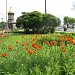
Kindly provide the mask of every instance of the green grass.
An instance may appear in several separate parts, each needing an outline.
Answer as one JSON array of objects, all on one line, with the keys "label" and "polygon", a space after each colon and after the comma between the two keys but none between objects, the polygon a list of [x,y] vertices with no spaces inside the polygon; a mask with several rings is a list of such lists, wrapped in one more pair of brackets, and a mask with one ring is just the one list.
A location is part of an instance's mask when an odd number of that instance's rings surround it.
[{"label": "green grass", "polygon": [[[68,35],[71,35],[72,38],[75,39],[75,36],[71,34],[62,34],[63,35],[59,34],[55,33],[56,34],[39,35],[24,35],[24,38],[22,38],[22,35],[15,35],[7,34],[5,38],[3,35],[1,39],[0,37],[1,42],[0,40],[0,75],[75,75],[75,45],[74,45],[68,41],[67,41],[64,39],[62,39],[68,43],[63,43],[64,48],[66,51],[67,52],[63,52],[61,47],[60,45],[62,42],[61,43],[60,38],[61,36],[65,36],[69,37],[67,36],[71,37]],[[57,45],[52,45],[48,46],[46,43],[47,39],[49,42],[53,42],[51,41],[55,40],[57,41],[59,45],[56,44]],[[42,47],[41,46],[40,50],[33,48],[32,45],[33,42],[36,42],[36,43],[39,47],[40,44]],[[30,48],[28,49],[34,51],[33,55],[32,53],[31,55],[26,49],[26,47]],[[26,45],[24,46],[22,46],[22,41],[26,42]],[[8,50],[8,47],[9,45],[13,47],[12,48],[11,50]],[[1,54],[4,53],[7,55],[4,57],[2,57]],[[36,38],[36,40],[35,40],[32,42],[31,43],[32,38]],[[16,44],[16,41],[18,41],[18,44]],[[46,37],[47,36],[49,37]]]}]

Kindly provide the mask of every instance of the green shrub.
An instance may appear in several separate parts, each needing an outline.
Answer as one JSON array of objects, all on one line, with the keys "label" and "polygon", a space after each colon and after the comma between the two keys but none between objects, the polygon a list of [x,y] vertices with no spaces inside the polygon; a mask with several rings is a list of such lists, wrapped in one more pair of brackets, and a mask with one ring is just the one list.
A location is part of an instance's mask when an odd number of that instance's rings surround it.
[{"label": "green shrub", "polygon": [[51,28],[50,31],[51,35],[52,34],[55,32],[55,28]]}]

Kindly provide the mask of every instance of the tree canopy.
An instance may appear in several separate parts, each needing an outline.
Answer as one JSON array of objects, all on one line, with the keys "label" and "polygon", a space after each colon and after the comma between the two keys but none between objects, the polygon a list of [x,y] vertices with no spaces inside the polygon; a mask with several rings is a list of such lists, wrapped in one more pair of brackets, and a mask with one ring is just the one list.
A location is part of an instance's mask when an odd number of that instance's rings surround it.
[{"label": "tree canopy", "polygon": [[75,19],[75,18],[70,18],[72,17],[65,16],[64,19],[64,24],[68,25],[67,26],[68,29],[69,27],[70,24],[73,28],[74,27]]},{"label": "tree canopy", "polygon": [[0,30],[2,30],[5,23],[3,20],[1,23],[0,21]]},{"label": "tree canopy", "polygon": [[[27,33],[30,29],[34,32],[32,33],[42,33],[42,32],[45,33],[47,31],[49,32],[52,28],[52,30],[56,28],[55,27],[59,26],[61,22],[60,19],[53,15],[49,14],[44,14],[37,11],[32,11],[34,12],[22,12],[22,15],[17,18],[16,23],[16,25],[19,29],[20,27],[23,28]],[[44,32],[43,31],[44,31],[46,31]]]}]

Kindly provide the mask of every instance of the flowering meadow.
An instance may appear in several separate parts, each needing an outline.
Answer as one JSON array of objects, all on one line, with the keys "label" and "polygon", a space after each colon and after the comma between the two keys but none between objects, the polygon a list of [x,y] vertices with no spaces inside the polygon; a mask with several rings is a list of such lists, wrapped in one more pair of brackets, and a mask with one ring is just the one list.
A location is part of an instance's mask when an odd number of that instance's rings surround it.
[{"label": "flowering meadow", "polygon": [[23,35],[18,35],[6,34],[0,35],[0,75],[75,75],[75,34],[69,33],[59,34],[61,33],[57,33],[53,34],[43,34],[45,35],[39,34]]}]

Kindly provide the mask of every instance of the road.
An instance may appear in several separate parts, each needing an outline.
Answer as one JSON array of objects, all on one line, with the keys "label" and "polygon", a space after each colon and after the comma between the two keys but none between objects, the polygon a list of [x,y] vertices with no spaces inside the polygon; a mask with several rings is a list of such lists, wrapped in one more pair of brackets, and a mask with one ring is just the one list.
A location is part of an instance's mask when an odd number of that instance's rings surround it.
[{"label": "road", "polygon": [[[68,32],[74,32],[75,34],[75,28],[71,29],[73,28],[69,28],[65,31]],[[60,29],[56,29],[56,32],[64,32],[64,29],[62,28]]]}]

